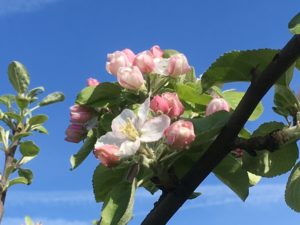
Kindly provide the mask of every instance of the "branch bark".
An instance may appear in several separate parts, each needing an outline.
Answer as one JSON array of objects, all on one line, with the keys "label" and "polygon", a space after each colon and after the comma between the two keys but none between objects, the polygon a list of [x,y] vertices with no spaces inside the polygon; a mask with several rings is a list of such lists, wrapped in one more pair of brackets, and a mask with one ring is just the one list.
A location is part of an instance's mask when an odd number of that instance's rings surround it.
[{"label": "branch bark", "polygon": [[183,178],[175,190],[166,194],[160,198],[151,212],[147,216],[142,223],[142,225],[161,225],[166,224],[169,220],[184,203],[193,192],[209,174],[224,158],[230,151],[230,148],[238,134],[245,124],[259,102],[277,80],[297,59],[300,55],[300,35],[295,35],[277,55],[273,59],[263,72],[252,81],[248,89],[240,103],[232,115],[227,125],[222,130],[216,139],[212,144],[207,151]]}]

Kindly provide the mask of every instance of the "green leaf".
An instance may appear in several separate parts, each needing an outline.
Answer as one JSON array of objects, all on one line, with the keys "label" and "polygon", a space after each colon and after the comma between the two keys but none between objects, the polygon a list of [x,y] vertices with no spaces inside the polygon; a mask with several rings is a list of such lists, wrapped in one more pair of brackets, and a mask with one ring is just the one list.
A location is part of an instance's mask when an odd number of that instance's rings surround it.
[{"label": "green leaf", "polygon": [[275,85],[274,104],[275,106],[274,111],[277,113],[286,117],[290,115],[293,117],[295,117],[297,113],[300,109],[300,107],[298,99],[293,91],[287,86],[279,85]]},{"label": "green leaf", "polygon": [[21,122],[22,121],[22,117],[18,114],[11,112],[6,112],[5,115],[9,117],[11,119],[13,119],[17,121],[17,122]]},{"label": "green leaf", "polygon": [[162,51],[164,52],[163,57],[164,58],[169,58],[174,55],[181,53],[176,50],[170,49],[166,49]]},{"label": "green leaf", "polygon": [[288,26],[289,29],[292,34],[300,34],[300,13],[296,14],[298,15],[295,15],[289,23]]},{"label": "green leaf", "polygon": [[251,186],[255,186],[261,179],[261,176],[258,176],[249,172],[248,171],[249,183],[250,188]]},{"label": "green leaf", "polygon": [[64,101],[65,97],[63,93],[61,92],[54,92],[48,95],[44,98],[43,98],[41,102],[38,103],[39,106],[44,106],[55,103],[59,102]]},{"label": "green leaf", "polygon": [[18,164],[21,165],[23,165],[27,163],[36,157],[36,155],[34,156],[29,156],[23,157],[25,156],[22,157]]},{"label": "green leaf", "polygon": [[196,135],[196,139],[193,144],[197,145],[198,144],[202,144],[208,142],[217,135],[220,131],[226,124],[228,121],[231,114],[227,112],[223,111],[220,111],[206,117],[198,119],[193,119],[191,120],[194,126],[194,131]]},{"label": "green leaf", "polygon": [[300,162],[298,162],[294,167],[289,177],[286,188],[285,193],[285,200],[288,206],[294,210],[298,212],[300,212],[300,197],[299,199],[300,193]]},{"label": "green leaf", "polygon": [[40,151],[39,147],[35,145],[33,141],[25,141],[20,144],[20,152],[21,152],[23,156],[27,156],[31,157],[36,156],[39,152]]},{"label": "green leaf", "polygon": [[44,87],[40,86],[41,87],[32,88],[34,89],[30,90],[27,96],[30,98],[33,98],[42,93],[45,91]]},{"label": "green leaf", "polygon": [[134,202],[134,198],[137,184],[136,183],[136,179],[131,183],[125,181],[120,183],[114,187],[106,198],[104,202],[101,215],[102,217],[100,225],[125,225],[131,220]]},{"label": "green leaf", "polygon": [[211,100],[213,98],[209,95],[205,94],[201,94],[201,88],[200,90],[195,87],[192,87],[188,85],[180,83],[177,83],[175,89],[176,87],[176,92],[181,100],[191,103],[203,105],[207,105]]},{"label": "green leaf", "polygon": [[25,225],[34,225],[34,223],[30,217],[29,216],[25,216]]},{"label": "green leaf", "polygon": [[202,194],[199,192],[193,192],[192,195],[187,199],[190,199],[191,200],[196,198],[200,196]]},{"label": "green leaf", "polygon": [[19,140],[20,139],[31,135],[33,133],[27,132],[22,132],[24,133],[20,133],[18,134],[13,136],[13,141]]},{"label": "green leaf", "polygon": [[71,170],[73,170],[79,166],[86,158],[94,148],[95,142],[97,141],[97,137],[94,135],[90,135],[85,141],[84,143],[77,153],[71,156],[70,160],[71,166]]},{"label": "green leaf", "polygon": [[[292,143],[283,146],[279,149],[274,152],[270,152],[266,150],[260,151],[257,152],[257,156],[253,157],[246,153],[244,154],[242,159],[243,163],[243,167],[248,171],[256,175],[264,177],[273,177],[285,173],[291,169],[294,165],[298,157],[298,149],[296,143]],[[263,136],[270,133],[275,130],[282,129],[285,125],[282,123],[274,122],[270,122],[261,125],[253,134],[252,137],[259,136]]]},{"label": "green leaf", "polygon": [[40,125],[35,125],[33,126],[32,126],[31,130],[36,131],[43,134],[48,134],[48,131],[44,126]]},{"label": "green leaf", "polygon": [[[191,68],[186,74],[179,76],[179,82],[182,83],[188,83],[188,82],[192,83],[196,83],[197,81],[196,76],[195,69],[196,68],[192,67]],[[202,92],[202,89],[201,90]]]},{"label": "green leaf", "polygon": [[0,96],[0,103],[4,104],[8,109],[10,109],[12,104],[15,100],[15,96],[10,94],[8,94]]},{"label": "green leaf", "polygon": [[[223,92],[223,97],[229,104],[232,109],[234,109],[236,108],[243,97],[245,93],[243,92],[229,91]],[[255,109],[249,118],[250,122],[251,121],[255,120],[260,117],[263,112],[264,109],[262,103],[260,102]]]},{"label": "green leaf", "polygon": [[23,178],[27,179],[28,185],[32,183],[33,175],[32,171],[28,169],[24,169],[20,168],[19,167],[18,174],[20,177],[25,177]]},{"label": "green leaf", "polygon": [[113,188],[113,187],[118,186],[119,182],[123,179],[126,174],[128,170],[128,167],[117,166],[117,167],[112,168],[108,168],[100,164],[101,165],[97,166],[94,172],[93,177],[93,188],[96,201],[96,202],[100,202],[105,200],[108,194]]},{"label": "green leaf", "polygon": [[25,109],[29,104],[30,103],[30,99],[26,98],[28,97],[21,96],[17,95],[19,96],[16,96],[16,102],[18,106],[21,110]]},{"label": "green leaf", "polygon": [[40,114],[42,115],[37,115],[33,117],[30,118],[28,122],[30,125],[30,126],[39,125],[43,123],[48,120],[48,117],[46,115]]},{"label": "green leaf", "polygon": [[102,107],[108,104],[112,104],[112,103],[116,104],[121,101],[120,100],[121,87],[119,85],[112,83],[100,83],[102,84],[95,87],[87,87],[82,90],[78,95],[76,101],[77,104],[90,106],[97,107]]},{"label": "green leaf", "polygon": [[8,69],[8,74],[9,80],[12,85],[17,92],[17,93],[22,94],[26,92],[28,88],[30,81],[30,77],[24,65],[19,62],[15,61],[14,61],[10,63]]},{"label": "green leaf", "polygon": [[11,180],[9,180],[8,185],[8,187],[10,187],[16,184],[23,184],[28,185],[28,180],[24,177],[19,177],[15,178]]},{"label": "green leaf", "polygon": [[226,53],[217,59],[201,77],[202,87],[205,91],[212,86],[218,84],[240,81],[251,81],[253,74],[258,74],[271,62],[274,57],[279,51],[271,49],[260,49],[256,50],[234,51]]},{"label": "green leaf", "polygon": [[229,155],[223,159],[223,160],[213,171],[216,176],[225,184],[232,190],[233,190],[244,202],[247,197],[249,193],[249,180],[247,171],[242,168],[242,166],[241,162]]}]

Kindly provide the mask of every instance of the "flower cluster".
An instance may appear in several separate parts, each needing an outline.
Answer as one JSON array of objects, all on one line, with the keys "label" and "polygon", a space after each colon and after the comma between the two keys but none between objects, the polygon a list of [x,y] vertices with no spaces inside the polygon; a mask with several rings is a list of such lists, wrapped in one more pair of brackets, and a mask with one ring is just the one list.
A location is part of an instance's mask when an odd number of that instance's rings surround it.
[{"label": "flower cluster", "polygon": [[[70,107],[70,124],[67,129],[65,133],[66,135],[65,140],[69,142],[77,143],[84,139],[86,136],[88,131],[87,128],[88,123],[94,116],[94,109],[76,104]],[[87,81],[87,86],[97,86],[100,82],[97,80],[93,78],[89,78]]]},{"label": "flower cluster", "polygon": [[110,54],[108,54],[107,59],[106,68],[107,72],[113,75],[117,76],[117,79],[120,85],[125,88],[131,90],[138,90],[142,88],[145,83],[143,74],[149,74],[154,73],[172,77],[176,77],[181,75],[187,73],[190,69],[187,58],[183,54],[179,53],[174,55],[169,58],[163,58],[164,53],[159,46],[155,45],[149,50],[144,51],[140,53],[136,54],[130,49],[125,49],[121,51],[116,51]]}]

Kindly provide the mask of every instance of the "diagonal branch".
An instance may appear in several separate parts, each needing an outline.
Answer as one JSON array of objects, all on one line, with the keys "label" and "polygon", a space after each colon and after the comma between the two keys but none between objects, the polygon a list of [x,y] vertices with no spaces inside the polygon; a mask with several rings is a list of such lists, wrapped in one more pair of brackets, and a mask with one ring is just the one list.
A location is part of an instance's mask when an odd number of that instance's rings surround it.
[{"label": "diagonal branch", "polygon": [[273,59],[264,71],[259,76],[255,76],[246,93],[238,106],[232,115],[227,125],[222,130],[219,135],[207,151],[190,170],[183,178],[174,191],[168,193],[159,199],[152,211],[147,216],[142,223],[144,225],[154,225],[166,224],[169,220],[184,203],[194,191],[209,174],[222,160],[230,151],[230,147],[240,131],[245,124],[259,102],[277,80],[297,59],[300,55],[300,35],[295,35],[277,55]]}]

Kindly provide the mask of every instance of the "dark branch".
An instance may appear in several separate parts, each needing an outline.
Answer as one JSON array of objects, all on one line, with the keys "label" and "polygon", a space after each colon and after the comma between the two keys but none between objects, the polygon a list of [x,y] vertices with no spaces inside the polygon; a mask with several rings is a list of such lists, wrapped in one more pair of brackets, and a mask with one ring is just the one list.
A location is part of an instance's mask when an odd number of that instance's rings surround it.
[{"label": "dark branch", "polygon": [[297,59],[300,55],[300,35],[295,35],[272,61],[262,73],[254,79],[240,103],[232,115],[227,125],[222,130],[219,135],[207,151],[190,170],[183,178],[178,186],[174,191],[170,192],[156,204],[153,210],[146,217],[142,224],[145,225],[154,225],[166,224],[169,220],[184,203],[194,191],[209,174],[224,158],[230,151],[230,147],[240,131],[245,124],[259,102],[277,80]]}]

